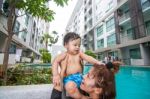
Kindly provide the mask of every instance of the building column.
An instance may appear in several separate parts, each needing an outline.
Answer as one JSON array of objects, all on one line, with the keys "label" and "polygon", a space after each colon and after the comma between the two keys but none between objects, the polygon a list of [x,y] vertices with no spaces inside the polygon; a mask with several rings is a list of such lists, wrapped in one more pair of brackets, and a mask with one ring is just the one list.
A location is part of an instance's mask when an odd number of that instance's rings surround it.
[{"label": "building column", "polygon": [[0,11],[2,9],[3,1],[4,0],[0,0]]},{"label": "building column", "polygon": [[116,44],[120,44],[120,35],[119,22],[118,16],[118,12],[117,9],[114,13],[115,24],[115,28],[116,40]]},{"label": "building column", "polygon": [[141,4],[141,0],[129,0],[129,6],[131,14],[130,17],[131,15],[131,23],[133,28],[134,36],[133,34],[134,38],[135,39],[136,39],[146,36],[145,32],[146,34],[145,30],[144,23],[144,21],[142,9]]},{"label": "building column", "polygon": [[[141,58],[142,58],[144,62],[144,65],[148,65],[149,67],[150,63],[150,60],[149,62],[150,56],[150,46],[147,46],[145,42],[145,44],[140,44],[140,45]],[[147,43],[148,45],[148,42]]]}]

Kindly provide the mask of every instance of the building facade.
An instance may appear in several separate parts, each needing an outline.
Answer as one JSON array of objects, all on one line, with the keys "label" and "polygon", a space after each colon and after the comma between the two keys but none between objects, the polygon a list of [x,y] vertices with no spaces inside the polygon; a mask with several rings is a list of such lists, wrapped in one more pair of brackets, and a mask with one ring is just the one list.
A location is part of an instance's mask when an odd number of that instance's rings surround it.
[{"label": "building facade", "polygon": [[[31,58],[34,54],[35,60],[35,61],[39,60],[40,56],[39,49],[41,48],[45,48],[45,45],[41,43],[40,44],[41,37],[44,35],[42,34],[48,32],[49,24],[45,22],[45,21],[38,18],[32,17],[31,15],[27,14],[25,15],[17,18],[17,19],[14,26],[14,31],[17,33],[13,36],[12,40],[9,52],[10,52],[9,59],[9,64],[15,64],[17,62],[30,62],[31,60]],[[2,64],[3,63],[4,51],[3,49],[5,44],[6,37],[8,33],[4,30],[3,25],[6,27],[7,19],[8,18],[4,8],[5,8],[4,1],[2,0],[1,3],[2,1],[4,2],[0,4],[1,9],[0,18],[0,23],[3,23],[1,24],[0,25],[0,41],[1,39],[0,46],[0,64]],[[18,11],[18,15],[19,13],[20,15],[25,12]],[[26,29],[26,31],[18,32],[19,31],[24,30],[22,29]]]},{"label": "building facade", "polygon": [[83,44],[86,50],[92,50],[97,54],[97,58],[100,60],[104,60],[105,57],[111,56],[116,57],[122,60],[124,64],[131,65],[150,65],[150,1],[148,0],[85,0],[83,1],[84,11],[84,33],[82,37]]}]

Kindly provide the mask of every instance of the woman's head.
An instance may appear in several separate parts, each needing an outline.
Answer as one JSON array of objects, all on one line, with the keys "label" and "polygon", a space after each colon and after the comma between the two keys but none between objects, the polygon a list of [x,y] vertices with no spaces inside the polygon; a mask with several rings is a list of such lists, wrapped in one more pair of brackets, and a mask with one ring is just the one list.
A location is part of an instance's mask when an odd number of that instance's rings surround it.
[{"label": "woman's head", "polygon": [[[110,69],[108,69],[106,65],[97,65],[95,64],[90,70],[87,75],[85,75],[83,82],[81,85],[81,89],[90,94],[93,93],[99,95],[100,95],[100,97],[104,96],[108,98],[109,99],[110,99],[114,98],[116,93],[115,90],[115,84],[114,75],[113,71],[110,71]],[[118,65],[120,64],[116,65],[119,67]]]},{"label": "woman's head", "polygon": [[107,85],[107,83],[109,80],[109,72],[107,68],[103,65],[94,65],[90,70],[84,77],[84,79],[81,85],[81,89],[88,93],[93,94],[101,95],[103,92],[103,91]]},{"label": "woman's head", "polygon": [[81,40],[80,36],[76,33],[72,32],[70,32],[65,35],[63,43],[65,47],[67,50],[68,51],[73,54],[77,54],[80,50]]}]

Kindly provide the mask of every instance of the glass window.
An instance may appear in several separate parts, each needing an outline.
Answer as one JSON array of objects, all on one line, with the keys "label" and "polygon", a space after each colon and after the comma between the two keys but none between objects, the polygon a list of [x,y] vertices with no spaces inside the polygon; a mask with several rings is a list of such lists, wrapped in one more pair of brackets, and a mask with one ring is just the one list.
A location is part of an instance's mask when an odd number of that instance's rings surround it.
[{"label": "glass window", "polygon": [[20,28],[20,23],[17,21],[16,21],[14,29],[14,32],[17,32],[16,35],[20,34],[18,32]]},{"label": "glass window", "polygon": [[107,37],[107,44],[108,48],[110,46],[112,46],[116,44],[116,37],[115,33]]},{"label": "glass window", "polygon": [[106,12],[108,12],[113,6],[113,0],[112,0],[108,3]]},{"label": "glass window", "polygon": [[141,0],[142,9],[144,10],[145,9],[149,7],[150,7],[150,2],[147,0]]},{"label": "glass window", "polygon": [[146,22],[146,31],[147,35],[150,35],[150,21]]},{"label": "glass window", "polygon": [[103,48],[104,46],[104,39],[100,39],[102,40],[98,40],[97,43],[97,48]]},{"label": "glass window", "polygon": [[135,59],[141,59],[141,57],[140,48],[136,48],[134,49],[130,49],[130,58]]},{"label": "glass window", "polygon": [[133,39],[133,30],[132,29],[128,29],[127,31],[127,35],[128,39],[131,39],[129,40]]},{"label": "glass window", "polygon": [[29,15],[26,15],[25,21],[26,27],[28,25],[29,17]]},{"label": "glass window", "polygon": [[23,31],[21,35],[21,37],[24,41],[25,42],[26,41],[26,37],[27,33],[26,31]]},{"label": "glass window", "polygon": [[111,18],[111,19],[106,22],[106,30],[107,32],[115,28],[114,19],[114,17]]},{"label": "glass window", "polygon": [[103,34],[103,25],[98,27],[97,26],[96,32],[97,30],[97,37],[98,37]]},{"label": "glass window", "polygon": [[9,49],[9,53],[14,54],[16,53],[16,45],[15,44],[11,44]]},{"label": "glass window", "polygon": [[141,0],[141,4],[145,3],[147,0]]},{"label": "glass window", "polygon": [[98,58],[97,56],[98,60],[102,60],[100,61],[104,60],[105,56],[104,57],[104,53],[98,53]]}]

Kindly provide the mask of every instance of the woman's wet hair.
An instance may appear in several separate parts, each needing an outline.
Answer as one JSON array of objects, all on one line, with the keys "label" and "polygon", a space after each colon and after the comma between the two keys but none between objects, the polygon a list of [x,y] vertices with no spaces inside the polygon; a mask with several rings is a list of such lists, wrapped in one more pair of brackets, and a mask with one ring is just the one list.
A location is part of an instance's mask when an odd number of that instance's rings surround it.
[{"label": "woman's wet hair", "polygon": [[119,68],[119,67],[121,64],[121,62],[119,61],[115,61],[113,62],[109,62],[105,64],[108,70],[109,70],[115,73],[118,72]]},{"label": "woman's wet hair", "polygon": [[103,98],[101,99],[115,99],[116,94],[115,81],[115,76],[114,78],[115,73],[114,72],[119,70],[119,67],[120,63],[118,62],[113,62],[111,63],[112,62],[108,63],[105,65],[98,65],[94,64],[94,76],[96,81],[95,86],[99,88],[102,88],[103,91],[102,94],[99,95]]},{"label": "woman's wet hair", "polygon": [[70,32],[68,33],[64,36],[63,45],[67,44],[68,42],[73,40],[80,39],[82,38],[76,33],[74,32]]}]

